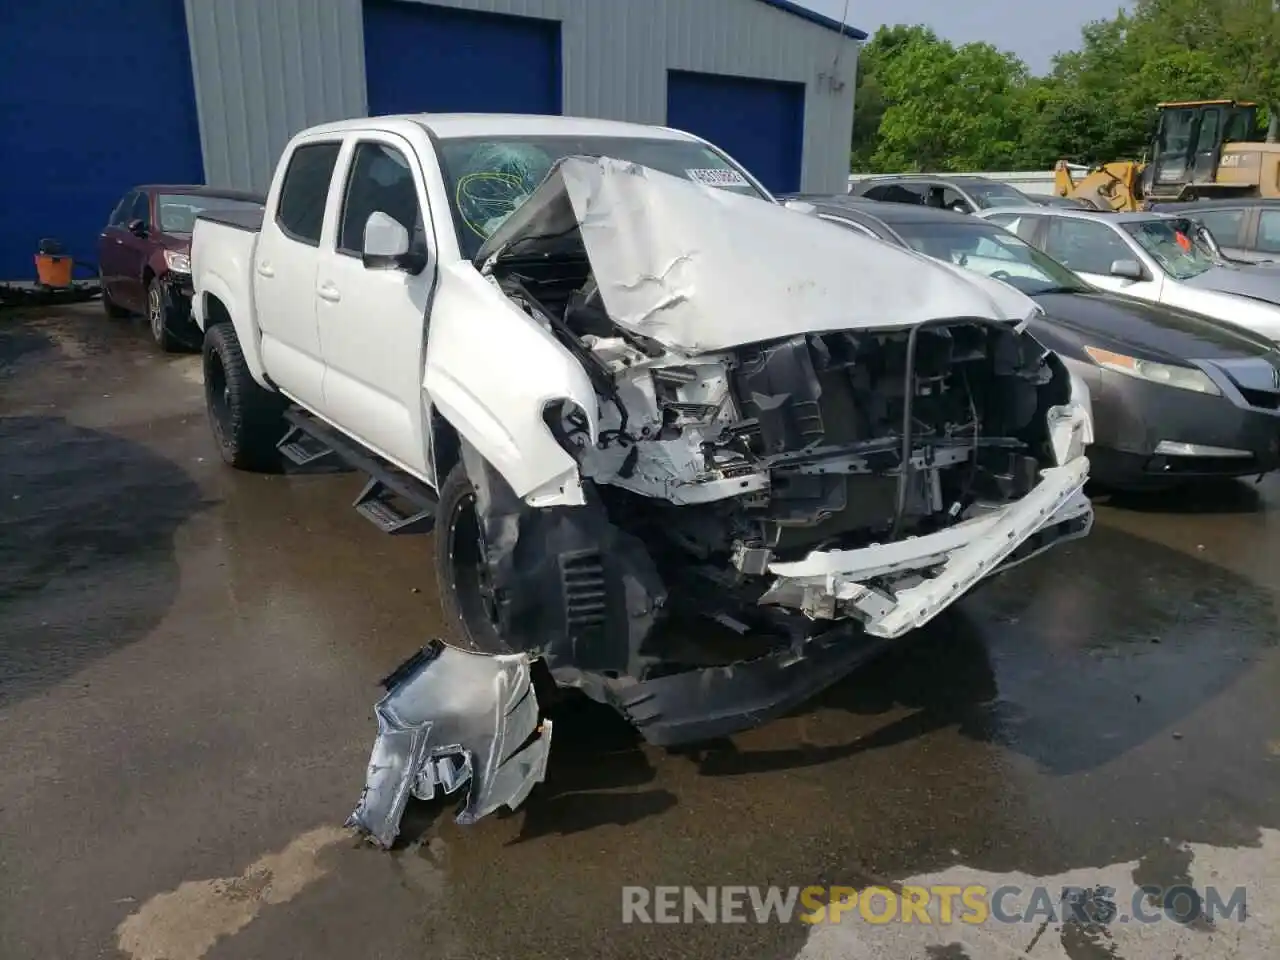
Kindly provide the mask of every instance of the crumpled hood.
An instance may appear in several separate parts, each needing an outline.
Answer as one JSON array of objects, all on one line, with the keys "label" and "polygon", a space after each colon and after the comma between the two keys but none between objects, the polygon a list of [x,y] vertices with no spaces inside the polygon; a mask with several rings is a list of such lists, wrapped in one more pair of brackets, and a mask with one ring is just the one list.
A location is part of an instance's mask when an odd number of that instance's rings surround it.
[{"label": "crumpled hood", "polygon": [[610,317],[625,329],[683,353],[696,354],[800,334],[844,329],[905,327],[927,320],[970,317],[1021,322],[1040,312],[1034,301],[1008,285],[835,226],[812,216],[610,158],[569,157],[558,163],[537,190],[495,231],[475,257],[484,271],[507,259],[563,249],[571,236],[579,235]]},{"label": "crumpled hood", "polygon": [[1194,287],[1239,295],[1280,305],[1280,271],[1263,266],[1241,265],[1217,265],[1184,282]]}]

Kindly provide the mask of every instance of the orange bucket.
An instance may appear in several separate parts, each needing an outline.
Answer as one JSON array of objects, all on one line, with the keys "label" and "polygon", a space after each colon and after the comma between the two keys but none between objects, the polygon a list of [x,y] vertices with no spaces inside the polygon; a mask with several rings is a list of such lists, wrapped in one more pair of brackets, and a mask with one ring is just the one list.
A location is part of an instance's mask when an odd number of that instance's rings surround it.
[{"label": "orange bucket", "polygon": [[36,254],[34,258],[37,274],[38,282],[43,285],[51,287],[66,287],[71,285],[73,261],[71,257],[60,255]]}]

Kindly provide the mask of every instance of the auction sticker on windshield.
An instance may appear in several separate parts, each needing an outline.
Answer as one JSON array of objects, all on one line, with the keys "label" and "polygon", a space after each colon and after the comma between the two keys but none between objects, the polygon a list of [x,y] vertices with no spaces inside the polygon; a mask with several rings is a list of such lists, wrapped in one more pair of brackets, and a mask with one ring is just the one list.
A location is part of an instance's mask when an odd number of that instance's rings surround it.
[{"label": "auction sticker on windshield", "polygon": [[724,168],[706,168],[704,169],[689,169],[685,171],[687,177],[696,182],[711,186],[728,188],[749,186],[748,181],[736,170]]}]

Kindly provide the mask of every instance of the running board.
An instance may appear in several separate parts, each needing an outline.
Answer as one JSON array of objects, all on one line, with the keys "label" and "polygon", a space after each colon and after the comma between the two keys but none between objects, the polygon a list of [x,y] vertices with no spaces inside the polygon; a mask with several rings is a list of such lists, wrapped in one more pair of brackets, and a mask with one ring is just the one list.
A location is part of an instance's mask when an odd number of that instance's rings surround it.
[{"label": "running board", "polygon": [[369,481],[353,504],[354,509],[385,533],[392,534],[427,533],[433,529],[437,500],[433,492],[421,481],[370,452],[332,426],[298,407],[291,407],[284,413],[290,428],[278,446],[282,454],[294,463],[305,465],[333,456],[370,477]]},{"label": "running board", "polygon": [[[434,501],[429,507],[411,504],[407,509],[403,505],[408,498],[399,495],[382,481],[376,478],[371,478],[353,504],[358,512],[385,533],[391,534],[429,533],[434,524],[435,512]],[[417,512],[413,512],[413,506],[418,506]]]},{"label": "running board", "polygon": [[283,457],[295,466],[304,467],[328,460],[336,456],[336,451],[321,440],[313,436],[297,426],[291,426],[276,447]]}]

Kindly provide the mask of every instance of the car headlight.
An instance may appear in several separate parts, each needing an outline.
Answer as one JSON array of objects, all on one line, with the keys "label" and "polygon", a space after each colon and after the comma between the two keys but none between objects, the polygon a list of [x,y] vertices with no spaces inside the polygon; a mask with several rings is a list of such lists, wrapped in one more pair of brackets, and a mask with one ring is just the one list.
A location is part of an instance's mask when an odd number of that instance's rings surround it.
[{"label": "car headlight", "polygon": [[169,270],[181,273],[191,273],[191,268],[190,259],[188,254],[176,251],[164,251],[164,259]]},{"label": "car headlight", "polygon": [[1193,367],[1172,365],[1136,358],[1097,347],[1087,346],[1083,349],[1095,363],[1106,369],[1154,383],[1214,396],[1220,395],[1220,391],[1216,384],[1202,371]]}]

